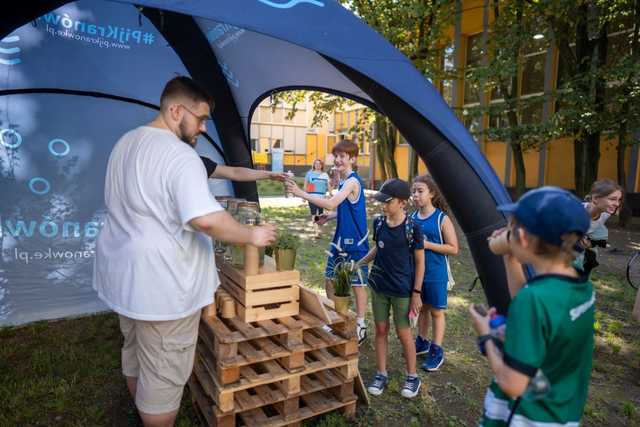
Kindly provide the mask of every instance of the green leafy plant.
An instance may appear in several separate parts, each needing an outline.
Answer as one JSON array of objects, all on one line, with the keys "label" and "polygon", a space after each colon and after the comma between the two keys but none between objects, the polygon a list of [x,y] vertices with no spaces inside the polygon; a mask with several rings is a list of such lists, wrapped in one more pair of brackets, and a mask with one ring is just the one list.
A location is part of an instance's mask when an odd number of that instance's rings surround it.
[{"label": "green leafy plant", "polygon": [[354,273],[354,263],[343,258],[337,261],[334,266],[334,295],[340,297],[346,297],[350,296],[351,286],[351,279]]},{"label": "green leafy plant", "polygon": [[300,240],[299,236],[293,234],[287,231],[279,231],[277,238],[273,246],[274,249],[291,249],[295,250],[299,248],[300,244]]}]

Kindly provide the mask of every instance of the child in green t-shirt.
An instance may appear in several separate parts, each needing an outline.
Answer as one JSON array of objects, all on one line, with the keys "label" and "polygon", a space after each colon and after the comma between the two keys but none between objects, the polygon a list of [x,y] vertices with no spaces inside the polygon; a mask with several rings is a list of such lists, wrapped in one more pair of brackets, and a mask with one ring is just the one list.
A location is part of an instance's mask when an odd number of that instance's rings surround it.
[{"label": "child in green t-shirt", "polygon": [[[574,245],[588,230],[590,221],[587,213],[579,200],[567,191],[553,187],[543,187],[526,193],[517,203],[501,206],[497,208],[509,215],[508,244],[504,258],[509,288],[513,298],[508,311],[506,333],[503,344],[491,334],[489,322],[495,311],[494,307],[485,314],[472,305],[470,311],[481,352],[486,355],[495,377],[485,396],[482,426],[535,425],[578,426],[587,397],[592,361],[595,294],[589,278],[572,267]],[[522,268],[523,264],[531,265],[537,274],[526,282]],[[498,230],[492,238],[501,234],[506,230]]]}]

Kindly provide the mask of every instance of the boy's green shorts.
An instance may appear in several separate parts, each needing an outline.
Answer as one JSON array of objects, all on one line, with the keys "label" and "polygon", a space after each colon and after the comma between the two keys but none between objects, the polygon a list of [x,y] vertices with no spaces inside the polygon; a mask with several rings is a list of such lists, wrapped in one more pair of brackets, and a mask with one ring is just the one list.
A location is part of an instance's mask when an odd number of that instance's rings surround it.
[{"label": "boy's green shorts", "polygon": [[410,306],[410,297],[395,297],[376,292],[371,288],[372,302],[372,309],[375,322],[380,323],[389,321],[390,310],[393,308],[393,316],[395,327],[401,329],[410,327],[410,323],[408,318]]}]

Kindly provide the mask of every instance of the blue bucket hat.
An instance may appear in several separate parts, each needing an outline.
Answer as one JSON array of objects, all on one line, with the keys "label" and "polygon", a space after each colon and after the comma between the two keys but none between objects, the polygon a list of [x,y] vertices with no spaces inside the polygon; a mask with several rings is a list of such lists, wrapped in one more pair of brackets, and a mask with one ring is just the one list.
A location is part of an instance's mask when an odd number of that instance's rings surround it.
[{"label": "blue bucket hat", "polygon": [[546,186],[527,192],[517,202],[498,206],[498,210],[512,215],[527,231],[548,243],[558,246],[562,245],[562,235],[574,232],[582,236],[588,231],[590,224],[590,218],[585,208],[577,197],[565,190],[557,187]]}]

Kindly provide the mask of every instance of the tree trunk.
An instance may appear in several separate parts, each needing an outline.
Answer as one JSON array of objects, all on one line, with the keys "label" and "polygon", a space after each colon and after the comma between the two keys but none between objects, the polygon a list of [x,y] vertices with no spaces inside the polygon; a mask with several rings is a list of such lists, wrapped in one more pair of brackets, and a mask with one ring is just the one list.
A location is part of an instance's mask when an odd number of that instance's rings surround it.
[{"label": "tree trunk", "polygon": [[[618,135],[619,138],[617,150],[617,173],[618,183],[625,189],[625,193],[629,193],[630,190],[627,186],[627,178],[625,161],[625,157],[627,145],[626,144],[626,121],[622,121]],[[619,223],[623,228],[626,227],[630,220],[632,215],[632,210],[628,203],[626,203],[627,198],[625,194],[622,205],[620,208],[619,219]]]},{"label": "tree trunk", "polygon": [[386,155],[383,144],[379,140],[375,145],[376,153],[379,160],[379,166],[381,178],[384,183],[388,178],[388,174],[387,174],[385,161]]},{"label": "tree trunk", "polygon": [[418,175],[418,171],[419,157],[417,153],[413,147],[410,147],[410,152],[409,173],[409,181],[411,181]]},{"label": "tree trunk", "polygon": [[526,174],[522,146],[518,143],[511,144],[516,177],[515,190],[515,198],[518,199],[525,192],[526,188]]},{"label": "tree trunk", "polygon": [[[605,105],[604,101],[606,83],[601,75],[593,71],[593,55],[596,54],[596,70],[602,69],[606,64],[608,41],[608,24],[605,20],[594,43],[589,39],[588,28],[589,9],[587,3],[583,3],[578,9],[576,37],[577,74],[580,78],[577,86],[579,91],[585,98],[591,100],[595,115],[601,115],[604,111]],[[600,130],[590,133],[586,133],[574,141],[574,151],[576,192],[581,197],[587,194],[591,185],[598,178],[598,166],[600,154]],[[594,88],[593,95],[591,90],[592,84]]]}]

